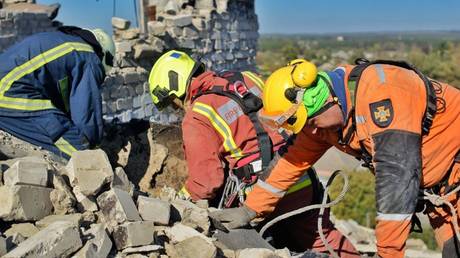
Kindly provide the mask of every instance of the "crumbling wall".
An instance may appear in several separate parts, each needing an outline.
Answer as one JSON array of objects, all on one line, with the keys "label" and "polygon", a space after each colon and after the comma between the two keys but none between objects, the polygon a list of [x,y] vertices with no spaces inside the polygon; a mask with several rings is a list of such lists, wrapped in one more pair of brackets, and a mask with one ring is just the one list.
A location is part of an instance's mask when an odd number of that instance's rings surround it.
[{"label": "crumbling wall", "polygon": [[155,60],[164,52],[171,49],[178,49],[189,53],[196,58],[201,60],[208,68],[215,70],[255,70],[255,59],[258,34],[258,23],[254,8],[254,0],[149,0],[145,7],[145,34],[138,28],[130,28],[130,22],[119,18],[113,17],[112,22],[117,53],[116,58],[116,66],[112,73],[106,81],[103,90],[103,106],[104,118],[107,122],[126,123],[133,119],[144,120],[164,124],[174,123],[180,121],[180,113],[167,108],[160,113],[154,106],[149,95],[148,74]]},{"label": "crumbling wall", "polygon": [[51,31],[55,30],[55,25],[54,27],[53,22],[46,13],[27,13],[12,11],[5,9],[0,9],[0,53],[10,46],[28,36],[35,33],[47,31]]}]

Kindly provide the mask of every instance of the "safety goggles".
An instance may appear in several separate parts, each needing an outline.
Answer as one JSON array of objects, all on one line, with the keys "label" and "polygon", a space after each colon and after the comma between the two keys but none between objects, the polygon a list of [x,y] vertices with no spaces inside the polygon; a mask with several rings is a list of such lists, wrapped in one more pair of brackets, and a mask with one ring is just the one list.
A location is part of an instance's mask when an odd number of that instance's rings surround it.
[{"label": "safety goggles", "polygon": [[277,129],[281,127],[287,123],[288,124],[292,125],[296,122],[295,116],[296,112],[303,104],[302,100],[305,89],[299,89],[296,94],[295,102],[289,109],[284,112],[276,113],[267,113],[262,109],[259,113],[259,117],[260,121],[272,129]]}]

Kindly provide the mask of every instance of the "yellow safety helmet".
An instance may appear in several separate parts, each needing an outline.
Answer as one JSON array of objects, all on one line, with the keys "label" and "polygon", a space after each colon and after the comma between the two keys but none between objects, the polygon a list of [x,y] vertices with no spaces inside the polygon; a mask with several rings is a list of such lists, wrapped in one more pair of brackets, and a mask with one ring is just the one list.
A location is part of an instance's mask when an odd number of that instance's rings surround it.
[{"label": "yellow safety helmet", "polygon": [[98,28],[89,30],[95,37],[102,49],[102,51],[104,55],[101,61],[104,67],[105,73],[108,74],[113,67],[114,63],[115,49],[114,41],[113,41],[112,37],[103,30]]},{"label": "yellow safety helmet", "polygon": [[310,87],[315,82],[317,75],[317,69],[314,64],[303,59],[297,59],[288,63],[288,65],[277,70],[270,75],[265,84],[263,96],[263,108],[260,114],[260,119],[270,126],[278,127],[282,127],[297,134],[304,126],[307,120],[307,111],[302,101],[303,94],[306,88]]},{"label": "yellow safety helmet", "polygon": [[183,51],[171,50],[161,56],[155,63],[149,75],[149,83],[150,93],[153,100],[154,104],[161,108],[169,104],[172,97],[183,98],[186,94],[187,87],[188,87],[192,76],[198,69],[202,69],[204,72],[204,66],[202,63],[195,60]]}]

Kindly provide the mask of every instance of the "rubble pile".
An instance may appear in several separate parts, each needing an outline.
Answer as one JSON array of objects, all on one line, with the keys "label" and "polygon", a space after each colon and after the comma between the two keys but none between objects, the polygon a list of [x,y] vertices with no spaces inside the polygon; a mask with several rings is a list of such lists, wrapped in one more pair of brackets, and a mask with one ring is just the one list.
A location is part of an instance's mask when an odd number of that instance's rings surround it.
[{"label": "rubble pile", "polygon": [[66,166],[57,168],[41,159],[29,157],[2,162],[0,194],[0,233],[0,256],[7,257],[178,257],[290,257],[288,250],[279,250],[259,248],[244,248],[238,249],[227,247],[225,243],[212,237],[213,228],[208,217],[209,210],[206,202],[193,203],[175,198],[171,191],[166,191],[158,198],[150,197],[146,194],[136,190],[121,168],[113,170],[105,153],[101,149],[76,152]]}]

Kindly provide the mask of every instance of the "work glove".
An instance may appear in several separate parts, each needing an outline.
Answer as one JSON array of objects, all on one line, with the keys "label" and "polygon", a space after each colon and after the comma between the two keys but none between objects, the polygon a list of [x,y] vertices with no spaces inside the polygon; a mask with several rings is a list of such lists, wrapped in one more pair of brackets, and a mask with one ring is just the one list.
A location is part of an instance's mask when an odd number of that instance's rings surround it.
[{"label": "work glove", "polygon": [[225,209],[212,212],[209,215],[211,218],[220,222],[228,229],[234,229],[243,227],[249,224],[250,221],[256,217],[256,212],[245,206],[241,206],[243,207]]}]

